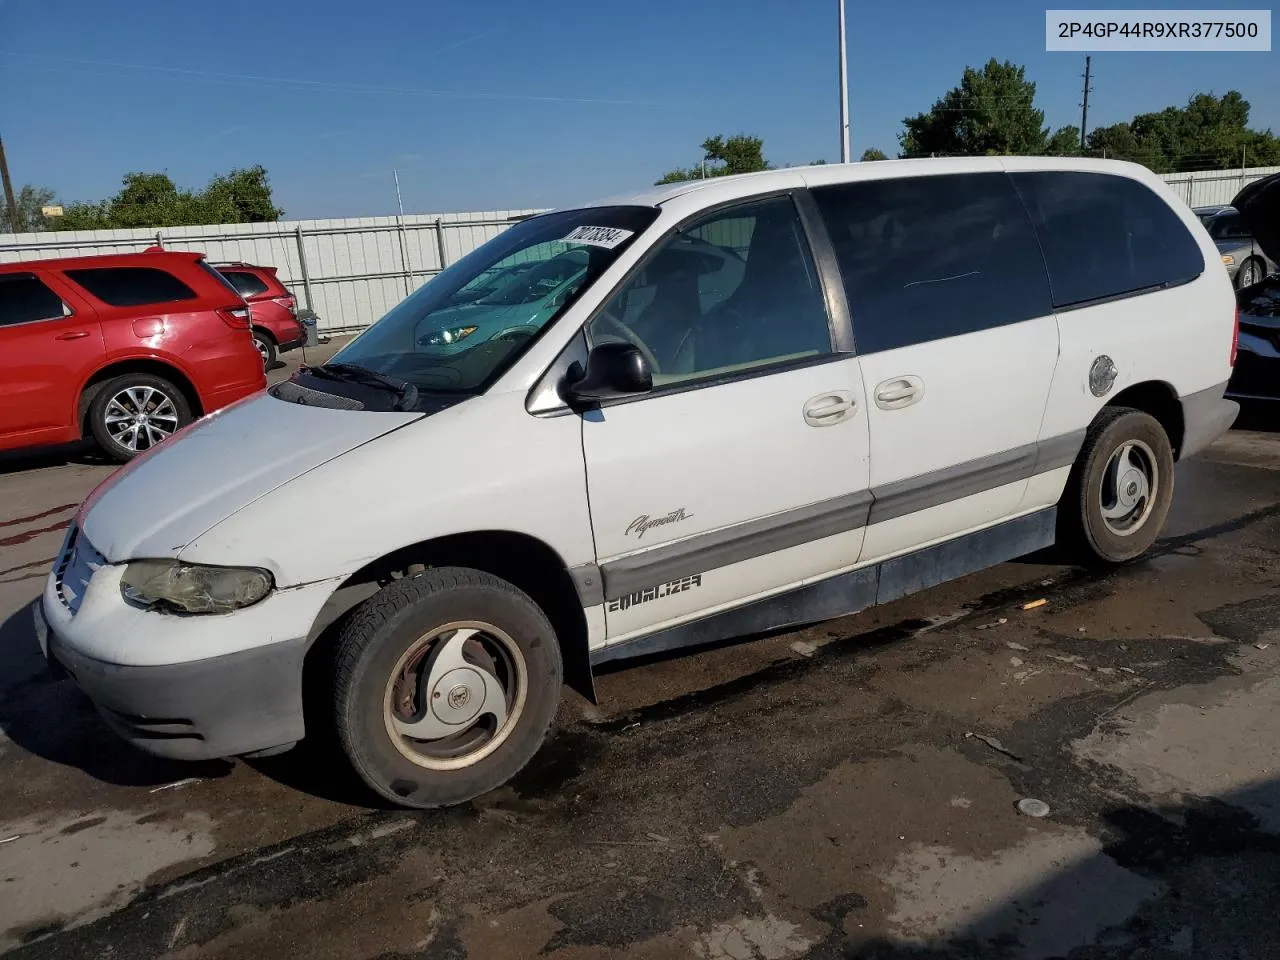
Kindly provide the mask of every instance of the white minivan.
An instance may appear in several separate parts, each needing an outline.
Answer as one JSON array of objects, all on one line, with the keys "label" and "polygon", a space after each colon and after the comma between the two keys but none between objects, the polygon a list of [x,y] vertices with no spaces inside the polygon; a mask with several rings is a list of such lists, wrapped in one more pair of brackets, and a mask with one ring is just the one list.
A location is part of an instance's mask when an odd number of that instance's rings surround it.
[{"label": "white minivan", "polygon": [[1194,215],[1161,180],[1139,165],[1071,159],[977,158],[818,166],[682,183],[523,220],[442,272],[324,364],[200,421],[112,475],[80,508],[34,611],[50,663],[69,672],[115,730],[141,749],[176,759],[270,754],[328,727],[364,781],[385,798],[413,808],[457,803],[503,784],[527,763],[545,739],[565,682],[591,698],[594,665],[849,614],[1055,543],[1111,564],[1137,558],[1159,534],[1171,501],[1175,465],[1226,431],[1238,409],[1223,393],[1235,359],[1235,299],[1213,243]]}]

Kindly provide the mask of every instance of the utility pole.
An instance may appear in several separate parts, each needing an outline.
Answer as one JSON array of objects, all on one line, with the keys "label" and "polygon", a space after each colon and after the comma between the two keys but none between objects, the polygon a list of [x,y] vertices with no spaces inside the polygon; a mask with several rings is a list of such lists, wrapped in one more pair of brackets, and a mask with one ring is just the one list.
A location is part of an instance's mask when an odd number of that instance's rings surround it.
[{"label": "utility pole", "polygon": [[841,163],[850,163],[850,135],[848,105],[847,57],[846,44],[846,23],[845,0],[837,0],[839,11],[839,72]]},{"label": "utility pole", "polygon": [[0,138],[0,179],[3,183],[4,197],[11,231],[15,233],[23,232],[24,225],[19,222],[17,208],[11,180],[3,145],[2,138]]},{"label": "utility pole", "polygon": [[1091,88],[1090,84],[1091,74],[1091,56],[1087,55],[1085,65],[1083,94],[1082,105],[1082,117],[1080,137],[1080,149],[1083,154],[1086,146],[1088,99]]}]

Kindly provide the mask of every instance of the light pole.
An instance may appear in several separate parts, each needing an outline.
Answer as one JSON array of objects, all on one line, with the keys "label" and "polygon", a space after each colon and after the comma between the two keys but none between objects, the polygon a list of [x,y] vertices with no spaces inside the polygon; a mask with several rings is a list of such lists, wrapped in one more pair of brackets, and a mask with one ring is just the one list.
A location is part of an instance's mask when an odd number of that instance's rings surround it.
[{"label": "light pole", "polygon": [[850,135],[848,107],[845,0],[837,0],[839,11],[839,71],[841,162],[846,163],[850,162]]}]

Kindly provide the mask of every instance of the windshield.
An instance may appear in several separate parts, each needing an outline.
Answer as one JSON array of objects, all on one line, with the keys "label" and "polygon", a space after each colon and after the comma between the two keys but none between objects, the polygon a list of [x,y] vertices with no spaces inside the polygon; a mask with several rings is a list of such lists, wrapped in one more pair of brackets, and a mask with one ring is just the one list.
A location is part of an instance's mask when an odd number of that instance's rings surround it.
[{"label": "windshield", "polygon": [[656,208],[621,206],[588,208],[542,215],[520,222],[449,267],[402,302],[337,354],[331,362],[358,366],[408,383],[425,392],[478,392],[503,371],[543,329],[555,320],[658,216]]}]

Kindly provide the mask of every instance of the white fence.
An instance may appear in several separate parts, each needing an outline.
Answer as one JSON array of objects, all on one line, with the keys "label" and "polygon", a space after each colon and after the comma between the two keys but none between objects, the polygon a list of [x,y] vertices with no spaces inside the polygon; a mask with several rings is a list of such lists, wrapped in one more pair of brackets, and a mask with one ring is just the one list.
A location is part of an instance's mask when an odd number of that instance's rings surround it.
[{"label": "white fence", "polygon": [[340,219],[142,229],[53,232],[0,236],[0,263],[59,257],[138,252],[156,244],[168,249],[204,252],[210,262],[239,261],[278,268],[278,276],[300,301],[318,314],[320,331],[332,333],[359,329],[369,325],[423,282],[534,210],[508,210],[469,213]]},{"label": "white fence", "polygon": [[1229,170],[1201,171],[1189,173],[1165,174],[1161,176],[1189,206],[1194,207],[1229,204],[1238,191],[1246,184],[1275,173],[1280,173],[1280,165]]},{"label": "white fence", "polygon": [[[146,229],[0,235],[0,263],[91,254],[136,252],[157,244],[169,249],[202,251],[211,262],[238,261],[277,267],[280,279],[319,317],[320,330],[331,333],[360,329],[370,324],[433,275],[536,209],[486,212],[322,220]],[[1280,166],[1163,175],[1180,197],[1192,207],[1228,203],[1244,184],[1280,171]]]}]

